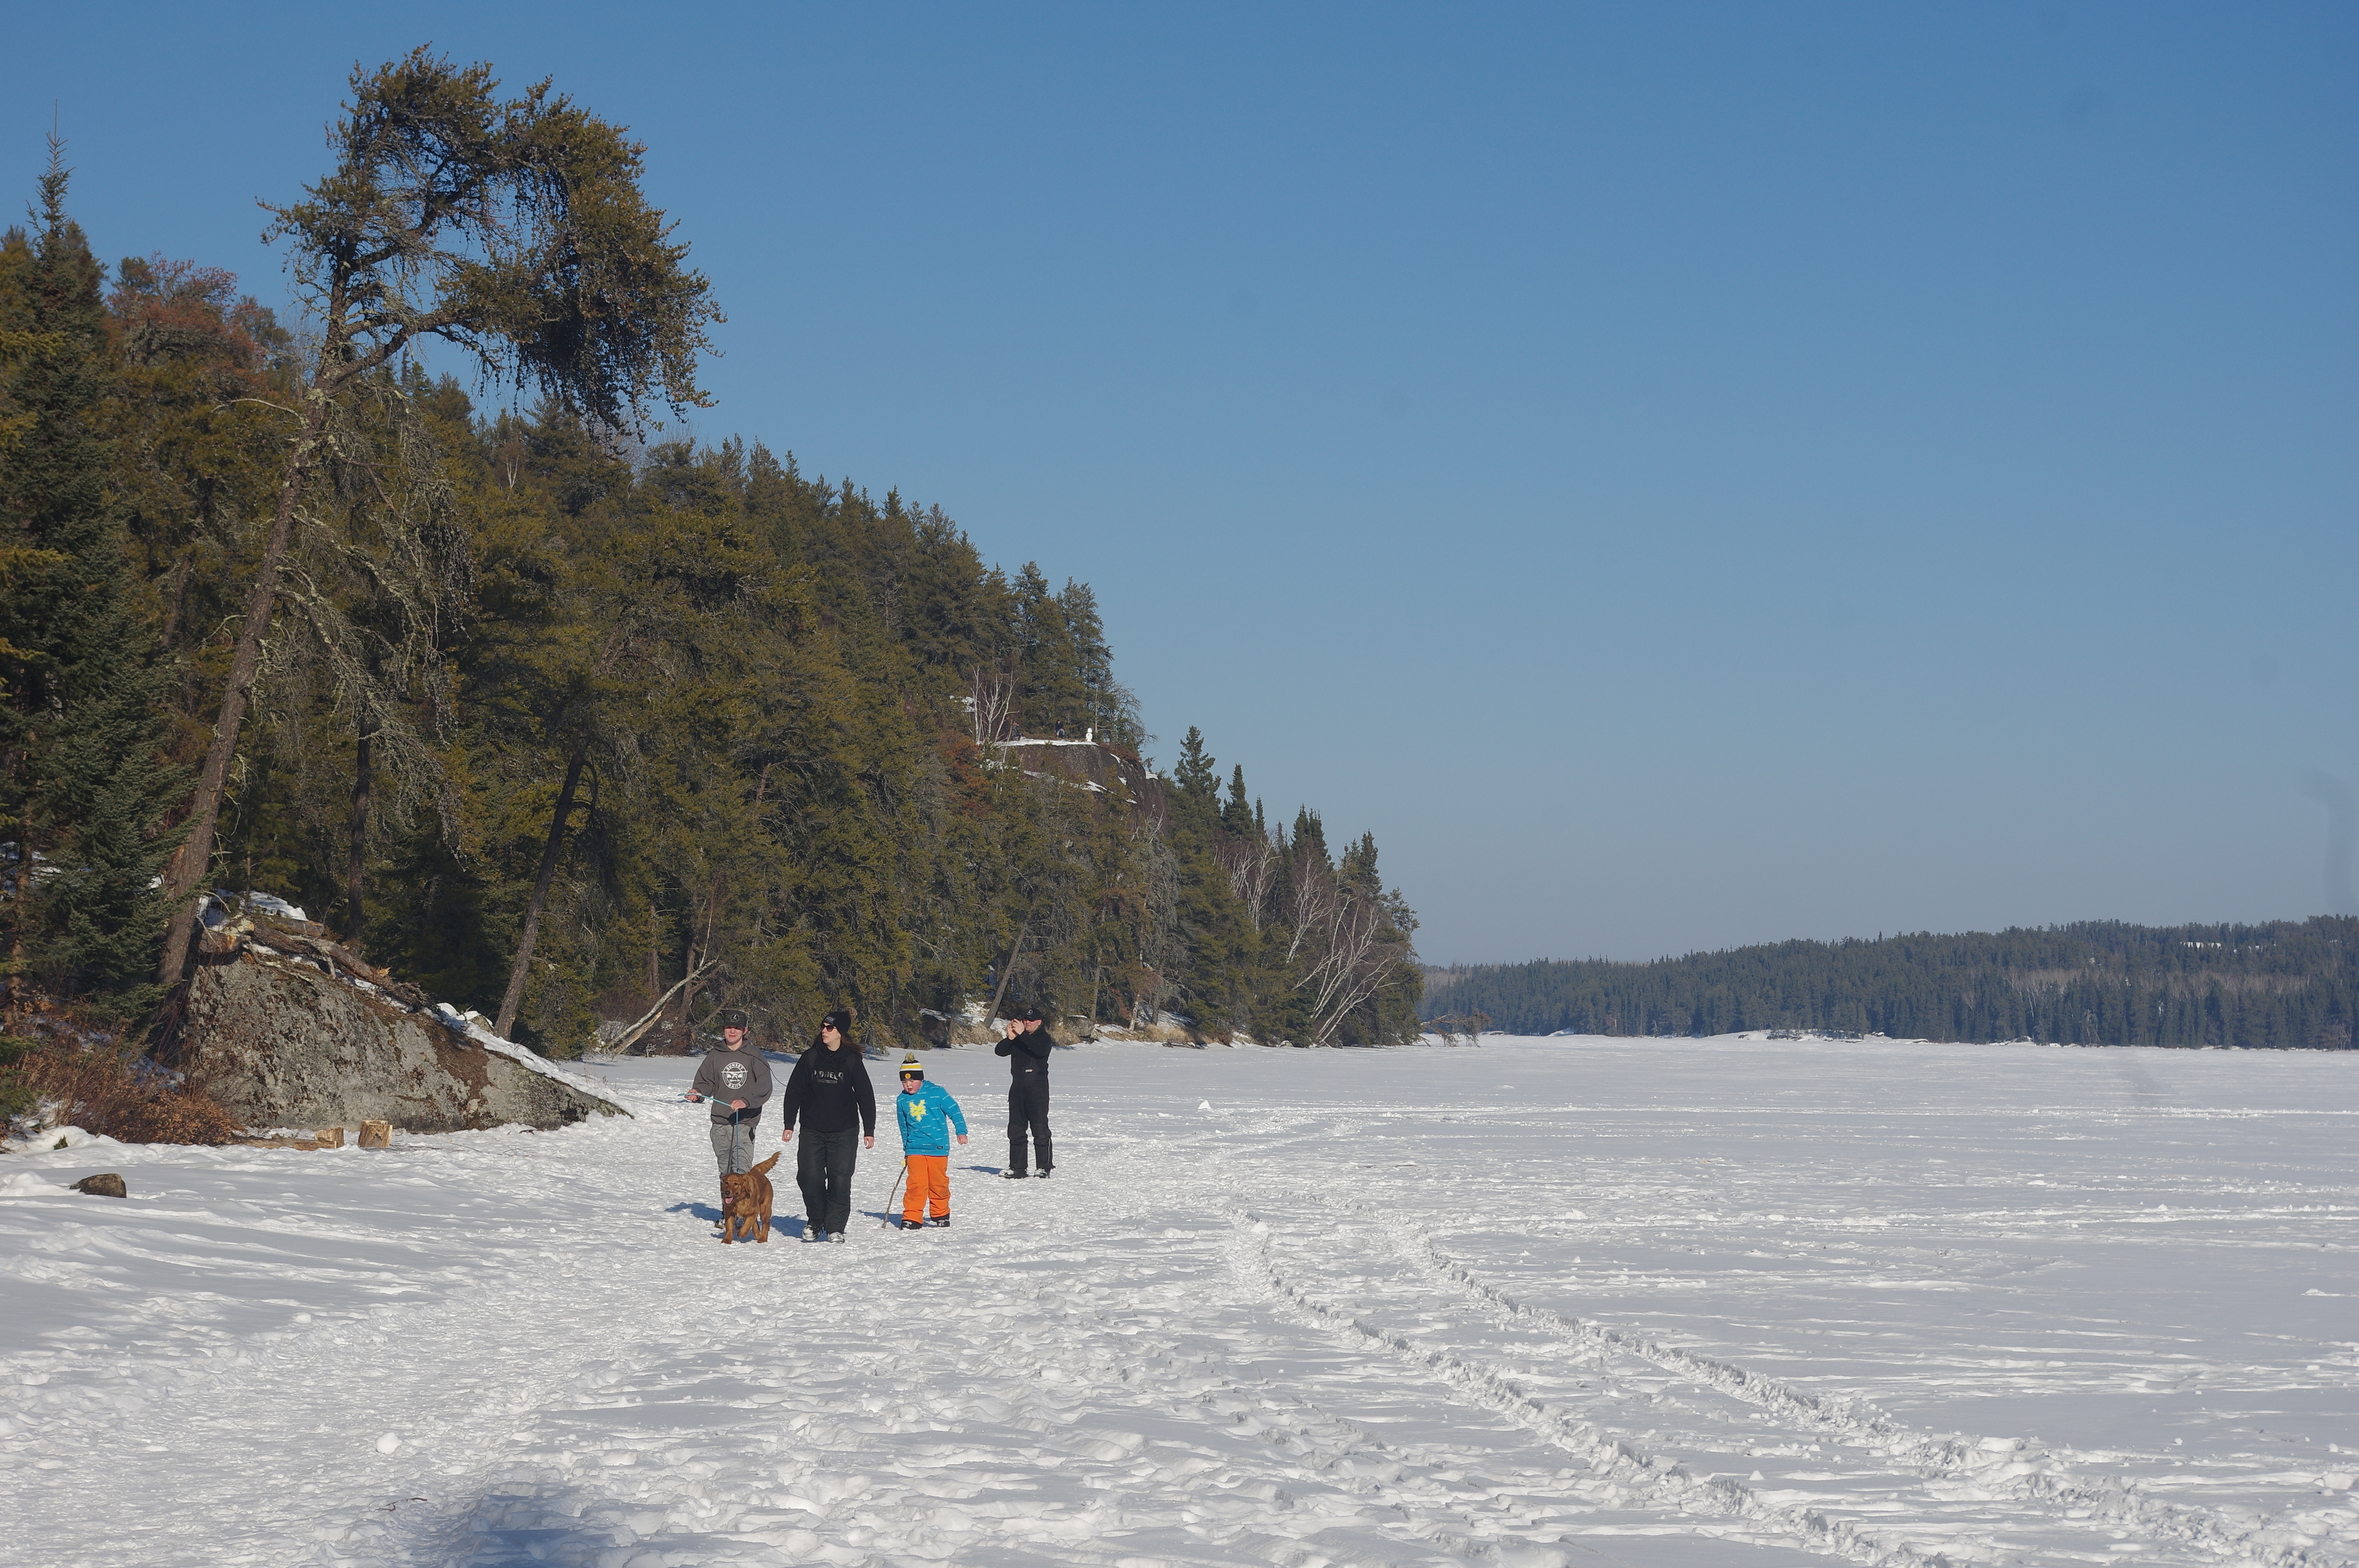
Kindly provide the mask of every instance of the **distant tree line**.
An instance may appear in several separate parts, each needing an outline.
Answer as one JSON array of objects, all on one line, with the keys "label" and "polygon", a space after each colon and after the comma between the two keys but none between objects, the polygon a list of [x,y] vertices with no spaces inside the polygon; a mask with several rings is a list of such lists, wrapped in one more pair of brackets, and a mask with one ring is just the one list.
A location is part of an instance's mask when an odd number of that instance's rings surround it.
[{"label": "distant tree line", "polygon": [[[278,215],[313,312],[290,331],[223,270],[157,255],[103,265],[67,211],[68,169],[54,159],[27,227],[0,239],[0,1034],[23,1043],[51,1012],[168,1028],[198,889],[263,889],[295,902],[373,960],[554,1055],[578,1053],[604,1022],[660,1011],[652,1041],[682,1044],[722,1006],[754,1009],[773,1038],[808,1036],[825,1008],[854,1007],[872,1040],[913,1044],[971,1002],[1040,1004],[1067,1032],[1183,1013],[1204,1036],[1326,1044],[1400,1042],[1418,1033],[1414,914],[1379,876],[1373,836],[1331,848],[1315,810],[1274,823],[1191,728],[1168,777],[1141,763],[1146,736],[1089,585],[989,566],[950,516],[805,472],[759,442],[647,440],[640,404],[697,405],[704,282],[636,191],[636,146],[545,90],[502,101],[490,76],[419,54],[354,78],[332,176]],[[1007,742],[1022,735],[1089,738],[1123,761],[1118,787],[1011,762]],[[433,337],[527,395],[490,404],[405,351]]]},{"label": "distant tree line", "polygon": [[1442,974],[1423,999],[1427,1017],[1487,1012],[1499,1031],[1693,1037],[1762,1029],[1794,1029],[1967,1042],[2020,1040],[2083,1044],[2351,1049],[2359,1011],[2359,918],[2317,917],[2306,921],[2153,928],[2107,921],[1953,936],[1926,934],[1832,942],[1793,941],[1637,963],[1583,960],[1469,967]]}]

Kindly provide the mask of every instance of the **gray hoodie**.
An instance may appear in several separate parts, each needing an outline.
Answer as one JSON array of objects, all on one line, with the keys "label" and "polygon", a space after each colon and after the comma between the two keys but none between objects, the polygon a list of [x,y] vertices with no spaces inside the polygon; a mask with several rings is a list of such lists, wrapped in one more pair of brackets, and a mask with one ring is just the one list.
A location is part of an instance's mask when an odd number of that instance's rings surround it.
[{"label": "gray hoodie", "polygon": [[745,1100],[744,1122],[756,1121],[773,1089],[768,1062],[755,1050],[712,1050],[704,1056],[692,1082],[691,1092],[709,1098],[712,1121],[725,1124],[732,1119],[731,1100]]}]

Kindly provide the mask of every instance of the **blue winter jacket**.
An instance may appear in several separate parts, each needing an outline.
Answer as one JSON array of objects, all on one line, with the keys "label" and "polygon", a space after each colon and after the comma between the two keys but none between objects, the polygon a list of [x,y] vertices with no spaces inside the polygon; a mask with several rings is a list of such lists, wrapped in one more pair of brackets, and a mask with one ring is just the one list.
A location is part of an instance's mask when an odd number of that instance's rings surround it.
[{"label": "blue winter jacket", "polygon": [[945,1156],[950,1152],[951,1129],[963,1137],[969,1130],[962,1112],[954,1098],[939,1086],[927,1081],[916,1094],[899,1093],[895,1094],[896,1119],[906,1155]]}]

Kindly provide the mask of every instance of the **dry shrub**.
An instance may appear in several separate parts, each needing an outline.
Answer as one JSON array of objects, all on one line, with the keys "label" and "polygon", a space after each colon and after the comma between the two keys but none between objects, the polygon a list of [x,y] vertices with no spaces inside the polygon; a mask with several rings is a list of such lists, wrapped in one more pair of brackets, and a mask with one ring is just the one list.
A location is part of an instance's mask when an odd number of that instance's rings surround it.
[{"label": "dry shrub", "polygon": [[121,1056],[104,1048],[79,1050],[51,1046],[24,1052],[7,1069],[10,1087],[27,1090],[38,1101],[60,1103],[64,1121],[124,1142],[219,1145],[229,1141],[239,1127],[234,1117],[209,1098],[189,1087],[172,1087],[159,1080],[143,1081]]}]

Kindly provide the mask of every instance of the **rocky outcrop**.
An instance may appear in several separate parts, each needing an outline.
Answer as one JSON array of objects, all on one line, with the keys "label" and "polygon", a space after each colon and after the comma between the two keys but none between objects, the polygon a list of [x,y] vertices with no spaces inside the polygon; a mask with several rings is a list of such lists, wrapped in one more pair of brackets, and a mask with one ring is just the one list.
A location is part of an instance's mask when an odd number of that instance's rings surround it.
[{"label": "rocky outcrop", "polygon": [[516,1123],[546,1130],[623,1111],[587,1080],[538,1058],[370,966],[307,923],[242,919],[208,929],[167,1063],[250,1128],[349,1126],[375,1119],[412,1132],[440,1132]]}]

